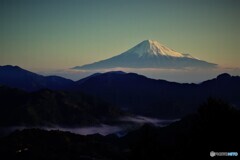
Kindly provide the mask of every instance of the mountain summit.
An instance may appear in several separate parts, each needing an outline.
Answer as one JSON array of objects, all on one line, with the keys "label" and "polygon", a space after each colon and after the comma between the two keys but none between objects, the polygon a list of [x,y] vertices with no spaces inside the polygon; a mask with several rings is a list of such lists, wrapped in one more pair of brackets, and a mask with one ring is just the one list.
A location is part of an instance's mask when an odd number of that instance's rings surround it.
[{"label": "mountain summit", "polygon": [[192,67],[203,68],[207,67],[207,68],[216,66],[216,64],[211,63],[195,58],[189,54],[180,53],[163,45],[156,41],[152,40],[144,40],[144,41],[138,44],[132,48],[123,53],[108,59],[93,63],[75,67],[72,69],[101,69],[121,67],[122,68],[179,68]]},{"label": "mountain summit", "polygon": [[138,55],[139,57],[150,56],[165,56],[180,57],[184,57],[184,55],[173,50],[163,45],[156,41],[152,40],[145,40],[137,45],[126,52],[124,53],[130,53],[128,54],[134,53]]}]

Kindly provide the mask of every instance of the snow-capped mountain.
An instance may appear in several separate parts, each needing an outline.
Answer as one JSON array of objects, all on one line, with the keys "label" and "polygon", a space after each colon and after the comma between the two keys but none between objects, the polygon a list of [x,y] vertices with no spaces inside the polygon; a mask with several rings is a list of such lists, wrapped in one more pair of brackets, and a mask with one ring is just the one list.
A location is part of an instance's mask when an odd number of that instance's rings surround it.
[{"label": "snow-capped mountain", "polygon": [[189,54],[180,53],[163,45],[156,41],[150,40],[145,40],[132,48],[121,54],[108,59],[93,63],[75,67],[72,69],[103,69],[120,67],[123,68],[174,68],[195,67],[214,67],[217,65],[212,63],[211,63],[198,59],[194,57]]},{"label": "snow-capped mountain", "polygon": [[146,40],[132,48],[124,53],[125,54],[131,54],[133,53],[139,56],[140,57],[147,57],[156,56],[154,57],[161,56],[165,56],[180,57],[184,57],[184,55],[173,50],[169,48],[168,48],[156,41],[150,40]]}]

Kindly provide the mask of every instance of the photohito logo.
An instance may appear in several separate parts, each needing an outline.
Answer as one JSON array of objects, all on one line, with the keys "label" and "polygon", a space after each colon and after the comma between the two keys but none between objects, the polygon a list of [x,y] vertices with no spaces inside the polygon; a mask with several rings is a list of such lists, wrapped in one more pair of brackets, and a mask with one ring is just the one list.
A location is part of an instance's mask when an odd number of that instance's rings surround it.
[{"label": "photohito logo", "polygon": [[210,154],[211,157],[220,156],[238,156],[238,152],[217,152],[211,151]]}]

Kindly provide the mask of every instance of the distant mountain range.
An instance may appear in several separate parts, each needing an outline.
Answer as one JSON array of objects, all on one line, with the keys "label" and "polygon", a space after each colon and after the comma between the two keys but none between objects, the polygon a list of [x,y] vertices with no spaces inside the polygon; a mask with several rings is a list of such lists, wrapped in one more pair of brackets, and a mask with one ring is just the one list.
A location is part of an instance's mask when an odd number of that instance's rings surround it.
[{"label": "distant mountain range", "polygon": [[65,90],[74,85],[74,82],[71,80],[57,76],[44,76],[25,70],[17,66],[13,66],[7,65],[5,66],[0,66],[0,84],[1,84],[15,88],[18,88],[27,91],[35,91],[46,88],[56,90]]},{"label": "distant mountain range", "polygon": [[82,82],[82,80],[76,82],[79,90],[83,91],[85,93],[99,97],[117,106],[126,111],[146,116],[165,118],[178,118],[190,113],[195,112],[198,106],[202,103],[209,97],[219,98],[225,100],[235,106],[240,107],[240,76],[231,76],[228,74],[220,74],[217,78],[203,82],[199,84],[183,84],[161,80],[155,80],[133,73],[114,72],[110,72],[91,77],[86,81]]},{"label": "distant mountain range", "polygon": [[199,105],[205,101],[209,97],[213,97],[222,99],[228,102],[235,107],[240,107],[240,76],[231,76],[225,73],[220,75],[216,78],[197,84],[184,84],[159,80],[151,79],[144,76],[133,73],[127,73],[119,71],[117,72],[97,73],[76,82],[59,77],[52,79],[51,76],[45,77],[25,70],[15,66],[2,66],[0,69],[0,85],[4,85],[9,87],[21,89],[27,91],[37,91],[45,88],[53,90],[66,90],[75,94],[79,94],[79,92],[101,99],[106,102],[121,109],[121,110],[135,114],[146,116],[162,118],[180,118],[185,115],[196,111]]},{"label": "distant mountain range", "polygon": [[107,59],[97,62],[80,66],[73,67],[73,69],[106,69],[119,67],[122,68],[183,68],[187,67],[202,68],[210,68],[215,67],[218,65],[211,63],[196,58],[188,54],[186,54],[175,51],[163,45],[156,41],[150,40],[145,40],[132,48],[121,54],[108,59]]}]

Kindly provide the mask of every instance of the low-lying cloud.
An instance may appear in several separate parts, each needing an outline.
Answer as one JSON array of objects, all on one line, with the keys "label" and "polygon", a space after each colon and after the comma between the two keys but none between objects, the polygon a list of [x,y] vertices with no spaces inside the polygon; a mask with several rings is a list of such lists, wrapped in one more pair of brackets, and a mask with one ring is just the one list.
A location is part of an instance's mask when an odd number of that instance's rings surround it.
[{"label": "low-lying cloud", "polygon": [[4,134],[8,134],[17,130],[31,129],[36,128],[49,131],[53,130],[57,130],[67,132],[69,132],[82,135],[88,135],[99,134],[105,136],[111,134],[115,134],[119,136],[125,135],[128,132],[139,128],[145,124],[149,124],[158,127],[163,127],[176,121],[178,120],[164,120],[139,116],[136,116],[132,117],[124,117],[119,120],[123,122],[125,122],[118,125],[113,125],[115,126],[110,125],[102,124],[98,126],[77,127],[70,127],[72,128],[57,126],[50,127],[40,126],[29,127],[25,126],[19,126],[4,128],[0,128],[0,132],[4,132]]},{"label": "low-lying cloud", "polygon": [[113,68],[107,69],[87,70],[65,69],[46,72],[40,72],[40,74],[47,75],[56,75],[60,76],[74,80],[79,80],[95,73],[103,73],[111,71],[123,71],[128,73],[130,72],[140,74],[150,78],[157,79],[161,79],[175,82],[186,83],[199,83],[206,80],[214,78],[220,74],[223,73],[228,73],[232,75],[240,75],[240,68],[232,68],[224,67],[218,66],[220,67],[206,69],[194,68],[169,69],[153,68]]}]

